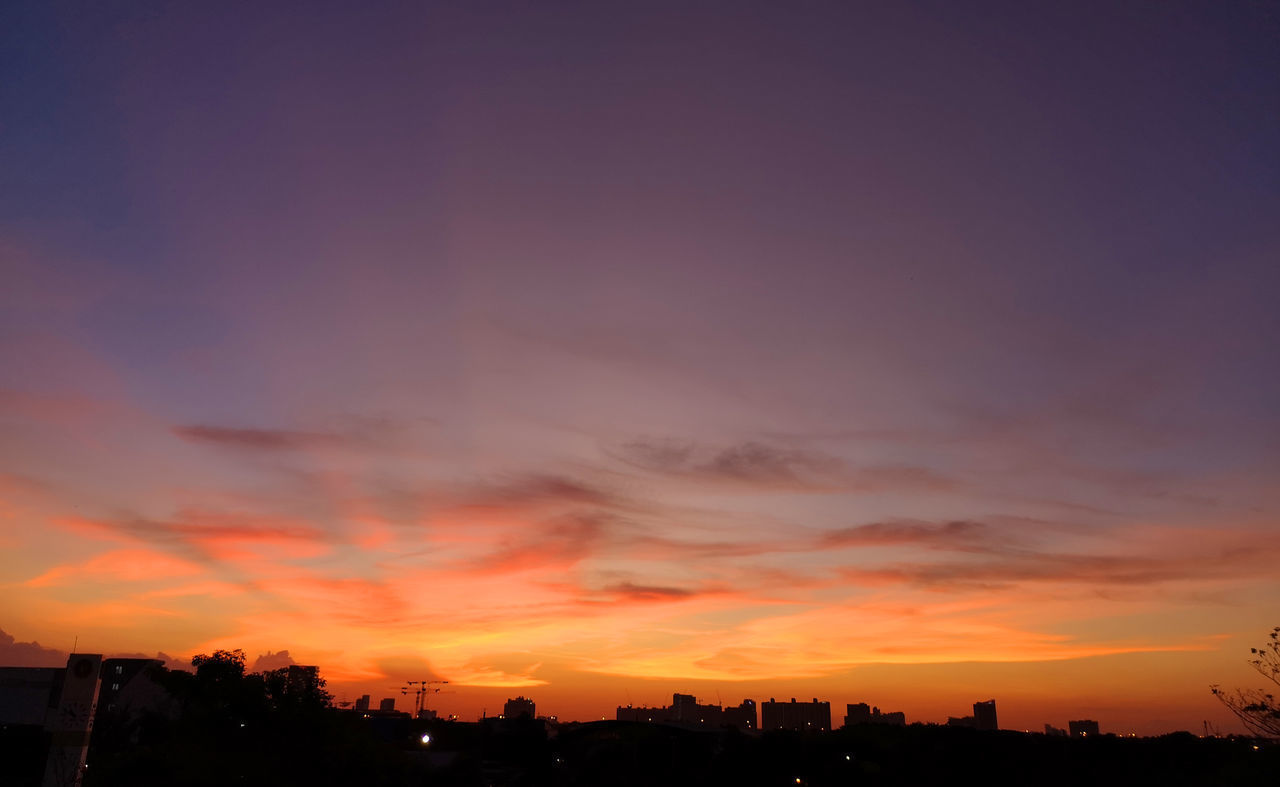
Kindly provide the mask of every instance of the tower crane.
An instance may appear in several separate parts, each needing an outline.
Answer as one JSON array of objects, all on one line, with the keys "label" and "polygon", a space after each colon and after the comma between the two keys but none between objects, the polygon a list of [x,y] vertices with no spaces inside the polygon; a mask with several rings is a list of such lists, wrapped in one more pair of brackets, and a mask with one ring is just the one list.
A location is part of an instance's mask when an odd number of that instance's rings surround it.
[{"label": "tower crane", "polygon": [[410,680],[400,688],[402,695],[414,694],[415,700],[415,718],[421,718],[426,710],[429,695],[441,693],[442,689],[438,684],[449,684],[448,680]]}]

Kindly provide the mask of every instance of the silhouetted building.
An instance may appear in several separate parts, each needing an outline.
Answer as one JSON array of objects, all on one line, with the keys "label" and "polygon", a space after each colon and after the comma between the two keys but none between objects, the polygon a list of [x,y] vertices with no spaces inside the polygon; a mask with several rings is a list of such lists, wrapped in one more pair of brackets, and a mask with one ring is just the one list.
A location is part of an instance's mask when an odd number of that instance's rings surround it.
[{"label": "silhouetted building", "polygon": [[974,725],[976,729],[986,731],[993,731],[998,729],[998,725],[995,699],[973,703],[973,711]]},{"label": "silhouetted building", "polygon": [[616,710],[616,720],[620,721],[643,722],[664,722],[668,721],[667,717],[668,709],[664,707],[652,708],[645,706],[636,707],[630,706],[619,706]]},{"label": "silhouetted building", "polygon": [[158,677],[165,672],[164,663],[157,659],[137,658],[108,658],[103,661],[101,672],[101,682],[95,715],[95,724],[116,723],[122,720],[135,720],[144,714],[151,713],[172,719],[177,717],[180,711],[177,701],[162,684]]},{"label": "silhouetted building", "polygon": [[719,705],[703,705],[698,703],[695,696],[676,693],[673,696],[673,703],[668,709],[668,721],[693,726],[719,727],[721,722],[722,710]]},{"label": "silhouetted building", "polygon": [[948,726],[955,727],[976,728],[976,719],[972,716],[966,716],[962,717],[948,717],[946,725]]},{"label": "silhouetted building", "polygon": [[146,668],[162,663],[155,659],[111,658],[103,660],[101,674],[102,684],[99,695],[99,704],[110,703],[130,680]]},{"label": "silhouetted building", "polygon": [[0,725],[31,725],[44,727],[57,706],[66,669],[60,668],[0,667]]},{"label": "silhouetted building", "polygon": [[746,699],[738,707],[725,709],[718,705],[698,703],[694,696],[675,693],[671,706],[654,708],[625,706],[616,708],[616,719],[620,721],[638,721],[674,724],[698,728],[716,729],[726,726],[733,726],[742,729],[756,729],[756,707],[754,701]]},{"label": "silhouetted building", "polygon": [[787,703],[779,703],[772,698],[763,704],[761,714],[761,730],[781,729],[804,730],[831,730],[830,702],[820,702],[815,698],[810,702],[797,702],[794,697]]},{"label": "silhouetted building", "polygon": [[1067,737],[1068,733],[1066,730],[1054,727],[1050,724],[1046,723],[1044,726],[1044,733],[1049,736],[1054,737]]},{"label": "silhouetted building", "polygon": [[873,723],[880,724],[888,724],[898,726],[905,726],[905,712],[894,712],[882,713],[878,707],[872,708],[865,703],[847,704],[847,712],[844,718],[844,726]]},{"label": "silhouetted building", "polygon": [[391,712],[395,711],[395,700],[394,696],[389,698],[385,698],[380,701],[379,710],[385,712]]},{"label": "silhouetted building", "polygon": [[504,706],[503,716],[508,719],[517,718],[521,716],[526,716],[530,718],[536,718],[534,701],[519,695],[517,698],[507,700]]},{"label": "silhouetted building", "polygon": [[756,703],[750,699],[744,699],[738,707],[725,707],[722,712],[722,726],[734,727],[741,730],[754,730],[758,728]]},{"label": "silhouetted building", "polygon": [[301,697],[314,696],[319,692],[321,687],[318,666],[295,665],[288,665],[286,676],[285,688],[286,694]]},{"label": "silhouetted building", "polygon": [[367,712],[370,708],[371,697],[367,694],[363,694],[355,703],[355,710],[361,712]]},{"label": "silhouetted building", "polygon": [[1071,737],[1076,737],[1099,736],[1099,723],[1095,720],[1073,720],[1068,722],[1068,728]]}]

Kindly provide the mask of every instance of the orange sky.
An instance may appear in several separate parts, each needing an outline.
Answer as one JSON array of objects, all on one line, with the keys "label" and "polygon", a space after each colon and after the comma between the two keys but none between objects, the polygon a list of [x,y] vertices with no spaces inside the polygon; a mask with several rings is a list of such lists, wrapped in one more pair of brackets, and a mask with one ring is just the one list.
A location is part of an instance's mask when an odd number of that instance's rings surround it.
[{"label": "orange sky", "polygon": [[[616,466],[589,479],[530,475],[423,495],[416,523],[386,521],[367,509],[341,518],[341,529],[322,529],[302,519],[184,509],[163,520],[56,515],[57,502],[11,481],[5,496],[6,631],[18,638],[65,650],[77,635],[82,649],[170,654],[178,659],[220,648],[244,648],[251,656],[286,649],[297,662],[318,664],[338,697],[391,696],[406,679],[447,678],[451,692],[432,698],[438,709],[470,718],[518,693],[536,698],[543,713],[594,719],[620,704],[666,704],[675,690],[712,701],[820,696],[842,714],[844,703],[866,701],[922,721],[942,721],[979,699],[997,697],[1004,727],[1035,728],[1077,717],[1099,718],[1107,730],[1150,733],[1211,723],[1236,729],[1207,690],[1208,684],[1249,685],[1244,656],[1274,606],[1274,566],[1280,543],[1258,528],[1133,525],[1124,531],[1009,516],[947,521],[895,519],[830,529],[790,526],[782,533],[769,520],[662,501],[651,490],[674,483],[672,497],[721,493],[725,479],[661,479]],[[762,505],[771,498],[843,494],[809,482],[799,465],[786,486],[751,492]]]}]

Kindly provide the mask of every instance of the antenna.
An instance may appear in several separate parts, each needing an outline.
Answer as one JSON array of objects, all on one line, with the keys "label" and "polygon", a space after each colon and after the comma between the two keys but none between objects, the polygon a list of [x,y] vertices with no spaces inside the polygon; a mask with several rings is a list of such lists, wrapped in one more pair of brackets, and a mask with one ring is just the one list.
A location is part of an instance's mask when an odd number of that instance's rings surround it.
[{"label": "antenna", "polygon": [[73,653],[77,652],[78,644],[78,635],[76,635],[73,646],[72,650],[72,654]]}]

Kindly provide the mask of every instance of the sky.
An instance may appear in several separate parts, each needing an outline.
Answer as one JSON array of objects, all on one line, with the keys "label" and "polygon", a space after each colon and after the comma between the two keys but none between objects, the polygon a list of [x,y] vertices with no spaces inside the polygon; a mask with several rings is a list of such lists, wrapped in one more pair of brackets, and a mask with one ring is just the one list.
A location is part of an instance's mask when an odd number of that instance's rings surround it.
[{"label": "sky", "polygon": [[1239,729],[1207,687],[1256,685],[1245,659],[1280,619],[1280,47],[1280,3],[859,2],[83,3],[7,3],[0,41],[0,661],[56,665],[68,651],[163,654],[179,667],[195,653],[243,647],[253,662],[318,664],[338,698],[393,696],[407,679],[450,680],[431,704],[470,719],[521,693],[562,718],[612,717],[615,705],[665,705],[676,690],[714,702],[800,697],[872,704],[938,722],[993,696],[1009,729],[1095,717],[1106,732]]}]

